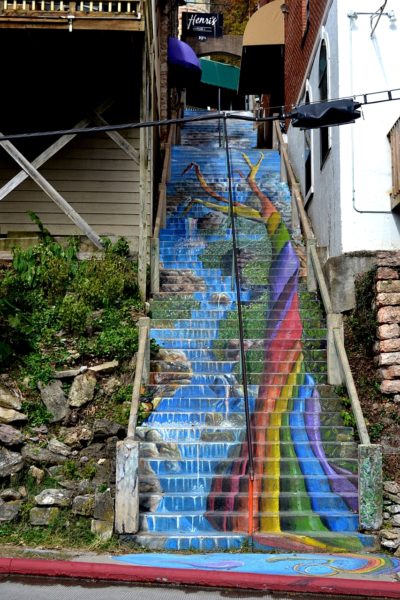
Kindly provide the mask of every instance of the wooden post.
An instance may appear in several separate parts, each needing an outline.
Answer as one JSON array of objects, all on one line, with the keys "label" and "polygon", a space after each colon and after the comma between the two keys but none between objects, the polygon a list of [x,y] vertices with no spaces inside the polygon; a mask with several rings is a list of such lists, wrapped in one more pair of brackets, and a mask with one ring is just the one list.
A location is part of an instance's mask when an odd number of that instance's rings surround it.
[{"label": "wooden post", "polygon": [[160,252],[159,243],[159,237],[152,237],[151,242],[151,294],[158,293],[160,288],[160,267],[159,250]]},{"label": "wooden post", "polygon": [[376,531],[381,529],[383,517],[382,512],[383,501],[382,466],[382,450],[381,446],[372,444],[360,444],[358,447],[358,479],[359,483],[358,487],[359,493],[359,525],[361,530]]},{"label": "wooden post", "polygon": [[[138,281],[140,293],[143,301],[146,297],[147,254],[148,222],[148,206],[149,196],[148,173],[148,149],[146,141],[147,136],[145,128],[140,128],[140,213],[139,236],[138,261]],[[142,123],[147,119],[147,71],[146,54],[143,43],[142,50],[142,79],[141,102],[141,110],[140,119]]]},{"label": "wooden post", "polygon": [[161,228],[165,228],[166,224],[166,215],[167,217],[166,207],[167,189],[166,184],[162,182],[162,183],[159,184],[159,201],[161,205],[161,217],[160,226]]},{"label": "wooden post", "polygon": [[139,442],[135,440],[136,423],[142,384],[148,382],[150,367],[150,346],[149,333],[150,319],[142,316],[139,320],[139,341],[129,420],[126,439],[117,443],[116,468],[115,519],[115,529],[118,534],[133,534],[137,532],[139,527]]},{"label": "wooden post", "polygon": [[311,254],[312,250],[316,246],[316,242],[315,238],[310,240],[307,240],[306,244],[307,258],[307,290],[310,292],[315,292],[318,286],[312,258]]},{"label": "wooden post", "polygon": [[339,385],[343,384],[343,373],[339,359],[335,342],[335,330],[337,331],[343,341],[344,334],[343,329],[343,316],[339,313],[327,313],[327,365],[328,383],[331,385]]},{"label": "wooden post", "polygon": [[137,532],[139,528],[139,479],[138,475],[139,467],[139,442],[129,438],[117,442],[116,465],[115,513],[115,530],[117,534],[133,534]]},{"label": "wooden post", "polygon": [[299,216],[296,202],[294,198],[293,194],[291,194],[291,220],[292,230],[295,231],[301,231],[301,225]]},{"label": "wooden post", "polygon": [[1,141],[0,145],[35,182],[57,205],[66,215],[92,242],[98,249],[103,249],[103,245],[100,238],[90,226],[73,208],[61,195],[18,150],[10,141]]}]

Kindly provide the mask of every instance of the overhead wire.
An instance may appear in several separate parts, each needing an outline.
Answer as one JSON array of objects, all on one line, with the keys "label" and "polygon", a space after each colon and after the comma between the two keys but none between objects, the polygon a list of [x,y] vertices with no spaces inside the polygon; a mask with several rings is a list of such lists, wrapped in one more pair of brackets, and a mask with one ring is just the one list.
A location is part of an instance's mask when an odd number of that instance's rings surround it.
[{"label": "overhead wire", "polygon": [[[80,128],[69,128],[54,130],[4,134],[0,135],[0,143],[3,141],[67,135],[85,133],[83,134],[155,127],[160,127],[175,124],[183,124],[193,122],[220,119],[251,121],[255,123],[261,123],[278,120],[283,121],[291,118],[293,109],[294,111],[296,106],[281,105],[279,106],[269,107],[269,111],[279,111],[278,114],[274,114],[270,116],[250,116],[242,114],[245,111],[213,111],[206,114],[170,119],[136,122],[130,122],[119,124],[112,124]],[[316,105],[338,100],[344,100],[349,98],[358,99],[361,105],[367,105],[376,104],[389,101],[400,100],[400,87],[389,90],[363,93],[351,96],[340,97],[322,101],[316,101],[308,104]],[[367,97],[386,94],[386,97],[375,100],[369,100]],[[393,96],[398,92],[398,96]]]}]

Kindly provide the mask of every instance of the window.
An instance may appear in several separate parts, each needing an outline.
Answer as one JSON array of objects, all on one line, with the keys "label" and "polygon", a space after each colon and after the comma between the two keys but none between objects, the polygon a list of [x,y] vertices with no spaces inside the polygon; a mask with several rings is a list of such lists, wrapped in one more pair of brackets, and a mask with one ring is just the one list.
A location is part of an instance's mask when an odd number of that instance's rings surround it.
[{"label": "window", "polygon": [[[328,60],[326,43],[324,39],[321,43],[319,58],[319,92],[320,100],[328,100]],[[329,129],[326,127],[320,129],[320,163],[322,167],[329,153]]]},{"label": "window", "polygon": [[392,209],[399,210],[400,202],[400,128],[400,117],[390,131],[388,135],[391,148],[392,166],[392,192],[391,196],[392,202]]}]

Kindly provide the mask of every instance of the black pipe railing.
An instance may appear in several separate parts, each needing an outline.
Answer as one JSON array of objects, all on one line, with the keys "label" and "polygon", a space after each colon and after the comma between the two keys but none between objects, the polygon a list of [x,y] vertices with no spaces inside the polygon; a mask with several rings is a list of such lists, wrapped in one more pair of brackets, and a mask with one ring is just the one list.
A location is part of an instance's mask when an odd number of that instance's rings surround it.
[{"label": "black pipe railing", "polygon": [[240,277],[238,261],[237,235],[233,202],[232,185],[232,176],[227,127],[227,118],[225,114],[223,116],[223,124],[228,180],[229,210],[232,233],[232,243],[233,269],[235,278],[239,333],[240,351],[240,357],[246,420],[246,433],[248,449],[248,473],[251,481],[254,481],[254,467],[253,444],[251,426],[247,378],[247,368],[244,344],[244,339],[243,316],[240,288]]}]

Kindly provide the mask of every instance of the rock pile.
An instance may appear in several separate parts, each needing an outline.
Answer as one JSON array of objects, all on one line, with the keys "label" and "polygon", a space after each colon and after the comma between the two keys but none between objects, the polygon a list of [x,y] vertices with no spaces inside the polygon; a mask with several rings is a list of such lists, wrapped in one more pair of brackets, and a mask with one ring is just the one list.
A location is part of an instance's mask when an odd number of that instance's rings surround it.
[{"label": "rock pile", "polygon": [[[112,405],[110,398],[122,385],[119,377],[113,373],[118,366],[118,361],[111,361],[100,365],[55,373],[54,380],[47,385],[39,385],[40,395],[36,401],[51,415],[46,425],[33,426],[22,410],[24,399],[16,384],[6,375],[0,377],[0,522],[17,522],[23,514],[32,526],[49,526],[60,518],[60,511],[70,510],[71,517],[86,517],[91,520],[91,531],[103,539],[112,537],[114,517],[115,462],[117,441],[126,437],[126,428],[109,418],[96,418],[96,414],[105,401]],[[126,406],[128,416],[130,401]]]}]

